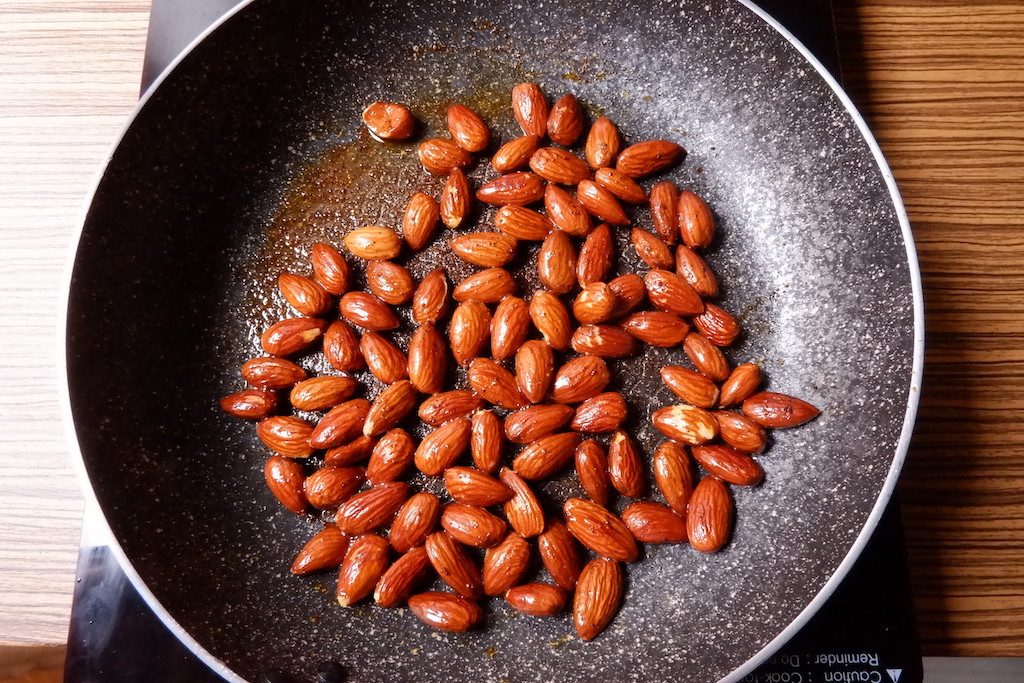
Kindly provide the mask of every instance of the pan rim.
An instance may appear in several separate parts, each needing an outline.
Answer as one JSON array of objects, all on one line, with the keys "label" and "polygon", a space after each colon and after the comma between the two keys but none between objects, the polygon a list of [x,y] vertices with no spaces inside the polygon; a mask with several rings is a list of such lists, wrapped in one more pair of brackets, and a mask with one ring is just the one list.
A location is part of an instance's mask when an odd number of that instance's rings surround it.
[{"label": "pan rim", "polygon": [[[898,443],[886,478],[863,527],[838,566],[819,591],[787,626],[755,654],[721,679],[719,683],[734,683],[752,672],[799,632],[830,597],[852,568],[874,531],[893,493],[908,452],[918,409],[923,371],[924,343],[924,310],[922,280],[915,242],[906,210],[888,162],[867,123],[841,85],[815,55],[785,27],[750,0],[731,0],[746,8],[776,31],[800,53],[834,93],[866,143],[887,187],[900,227],[905,248],[913,301],[913,357],[906,409]],[[59,369],[60,408],[64,437],[85,498],[85,507],[97,511],[108,546],[131,583],[147,605],[176,638],[213,671],[228,681],[246,683],[245,679],[200,644],[170,613],[156,597],[134,566],[111,529],[93,488],[77,436],[71,404],[68,370],[69,345],[68,332],[70,295],[76,257],[88,214],[110,162],[130,128],[157,90],[184,59],[212,33],[257,0],[241,0],[198,35],[174,58],[145,91],[119,131],[97,171],[83,204],[65,256],[60,324],[64,334],[58,336],[56,365]]]}]

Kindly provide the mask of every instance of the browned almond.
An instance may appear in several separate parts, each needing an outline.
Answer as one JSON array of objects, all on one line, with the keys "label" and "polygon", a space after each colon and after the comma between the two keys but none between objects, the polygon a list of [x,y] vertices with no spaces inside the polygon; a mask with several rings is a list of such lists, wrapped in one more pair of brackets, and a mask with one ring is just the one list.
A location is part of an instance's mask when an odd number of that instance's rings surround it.
[{"label": "browned almond", "polygon": [[623,521],[638,541],[646,543],[679,543],[687,540],[687,527],[685,518],[667,506],[659,503],[648,501],[637,501],[626,507],[622,514]]},{"label": "browned almond", "polygon": [[547,217],[537,212],[521,206],[507,205],[501,207],[495,214],[493,220],[496,227],[507,236],[520,240],[531,241],[542,241],[553,228]]},{"label": "browned almond", "polygon": [[356,494],[350,498],[337,509],[336,522],[341,531],[351,535],[363,534],[390,523],[409,495],[409,486],[403,482],[386,482]]},{"label": "browned almond", "polygon": [[475,466],[482,471],[490,473],[495,471],[502,462],[502,453],[504,445],[504,437],[500,418],[491,410],[477,410],[471,418],[471,440],[470,445],[471,457]]},{"label": "browned almond", "polygon": [[293,407],[299,410],[310,411],[326,410],[350,398],[359,386],[358,382],[350,377],[324,375],[304,380],[295,385],[290,392],[289,399]]},{"label": "browned almond", "polygon": [[440,215],[443,223],[450,229],[458,228],[466,218],[471,209],[472,194],[466,174],[460,169],[454,169],[448,176],[442,190],[440,205]]},{"label": "browned almond", "polygon": [[457,168],[463,168],[472,164],[474,157],[451,140],[436,138],[431,138],[420,143],[417,150],[420,161],[425,170],[434,175],[445,175]]},{"label": "browned almond", "polygon": [[363,427],[363,433],[367,436],[374,436],[382,434],[394,427],[414,409],[418,398],[418,393],[409,380],[401,380],[389,386],[377,396],[366,417]]},{"label": "browned almond", "polygon": [[662,367],[661,372],[662,381],[671,392],[687,403],[706,409],[714,407],[718,397],[718,388],[710,379],[698,373],[683,367],[670,365]]},{"label": "browned almond", "polygon": [[399,103],[376,101],[369,105],[362,113],[363,122],[374,137],[379,140],[405,140],[412,136],[416,127],[416,120],[407,106]]},{"label": "browned almond", "polygon": [[585,237],[590,231],[592,226],[590,216],[579,201],[569,192],[555,184],[549,184],[545,190],[544,199],[546,215],[554,227],[570,235],[577,237]]},{"label": "browned almond", "polygon": [[344,559],[349,545],[349,538],[342,533],[336,526],[328,526],[312,537],[297,554],[293,561],[290,570],[292,574],[301,575],[329,568],[333,569],[339,567]]},{"label": "browned almond", "polygon": [[652,422],[656,429],[668,438],[681,443],[691,445],[707,443],[717,436],[717,423],[710,413],[700,408],[686,404],[667,406],[656,410],[652,415]]},{"label": "browned almond", "polygon": [[643,278],[634,273],[628,273],[610,280],[608,285],[615,297],[615,305],[610,318],[619,318],[627,314],[637,307],[646,298],[646,288]]},{"label": "browned almond", "polygon": [[555,294],[564,294],[570,291],[576,285],[576,255],[574,246],[568,235],[560,230],[553,230],[545,238],[537,255],[538,278],[544,287]]},{"label": "browned almond", "polygon": [[575,588],[581,570],[581,558],[579,549],[575,540],[564,524],[558,521],[553,520],[548,523],[546,530],[538,538],[538,550],[545,568],[556,584],[564,590],[571,591]]},{"label": "browned almond", "polygon": [[432,566],[441,579],[454,590],[465,597],[476,600],[482,596],[482,579],[480,571],[471,557],[461,545],[454,541],[448,533],[441,531],[428,535],[424,546]]},{"label": "browned almond", "polygon": [[328,326],[328,322],[317,318],[298,317],[286,319],[272,325],[264,332],[261,338],[261,347],[269,354],[273,356],[290,356],[301,352],[307,349],[321,338]]},{"label": "browned almond", "polygon": [[730,368],[728,362],[720,349],[699,333],[692,332],[684,339],[683,346],[684,352],[697,369],[700,372],[715,382],[722,382],[730,375]]},{"label": "browned almond", "polygon": [[269,490],[285,508],[297,514],[301,514],[306,511],[307,503],[303,493],[304,475],[301,465],[293,460],[283,456],[273,455],[266,461],[264,471],[266,483]]},{"label": "browned almond", "polygon": [[535,152],[531,158],[529,163],[531,170],[543,179],[549,182],[567,185],[575,185],[582,181],[590,178],[590,170],[584,161],[567,150],[553,147],[542,147]]},{"label": "browned almond", "polygon": [[519,444],[529,443],[554,432],[558,429],[565,426],[573,416],[573,409],[568,406],[557,404],[535,405],[526,407],[512,413],[506,417],[504,426],[506,435],[511,442]]},{"label": "browned almond", "polygon": [[404,553],[415,547],[421,546],[436,527],[440,514],[441,505],[439,499],[434,494],[427,492],[420,492],[409,498],[397,513],[391,526],[389,534],[389,542],[397,552]]},{"label": "browned almond", "polygon": [[241,374],[247,383],[258,388],[270,390],[289,388],[306,378],[307,374],[304,369],[293,362],[282,358],[272,357],[259,357],[247,361],[242,365]]},{"label": "browned almond", "polygon": [[234,416],[246,419],[262,419],[272,414],[278,406],[277,396],[274,392],[262,389],[255,389],[249,388],[221,397],[219,404],[222,410]]},{"label": "browned almond", "polygon": [[402,605],[412,594],[418,585],[423,582],[430,570],[430,562],[425,549],[421,547],[410,550],[394,562],[381,577],[374,590],[374,599],[377,604],[383,607],[397,607]]},{"label": "browned almond", "polygon": [[513,468],[515,472],[525,479],[532,480],[545,479],[550,477],[564,468],[572,461],[576,447],[579,442],[579,435],[574,432],[565,432],[541,437],[527,445],[516,457],[513,461]]},{"label": "browned almond", "polygon": [[449,493],[456,501],[465,505],[487,507],[504,503],[512,497],[513,493],[511,489],[499,480],[478,469],[469,467],[450,467],[444,473],[445,486]]},{"label": "browned almond", "polygon": [[438,268],[427,274],[416,289],[412,301],[412,312],[414,321],[421,325],[425,323],[435,324],[447,314],[450,303],[449,298],[449,285],[444,269]]},{"label": "browned almond", "polygon": [[763,469],[749,454],[732,447],[718,444],[710,445],[692,447],[693,458],[700,466],[710,474],[731,484],[741,486],[754,486],[762,482],[764,477]]},{"label": "browned almond", "polygon": [[310,258],[314,279],[329,293],[335,295],[344,294],[348,289],[350,281],[350,268],[343,255],[330,245],[317,242],[311,247]]},{"label": "browned almond", "polygon": [[622,148],[622,141],[617,127],[606,116],[600,116],[592,125],[585,144],[585,156],[590,166],[595,169],[610,166],[615,160]]},{"label": "browned almond", "polygon": [[399,324],[398,319],[390,308],[378,298],[366,292],[349,292],[342,297],[339,306],[340,313],[347,321],[368,330],[383,331],[397,328]]},{"label": "browned almond", "polygon": [[447,352],[444,339],[432,324],[426,323],[417,328],[410,339],[408,359],[408,374],[410,380],[418,391],[429,394],[440,391],[443,386],[447,367]]},{"label": "browned almond", "polygon": [[324,455],[325,465],[340,467],[357,463],[367,459],[378,440],[377,437],[369,437],[361,435],[347,443],[327,450]]},{"label": "browned almond", "polygon": [[515,375],[517,385],[524,396],[532,403],[540,403],[545,399],[554,376],[554,355],[552,349],[546,342],[538,340],[530,340],[521,345],[516,353],[515,360]]},{"label": "browned almond", "polygon": [[473,359],[470,363],[467,373],[467,380],[471,388],[482,398],[492,404],[511,410],[517,409],[526,405],[527,401],[518,388],[514,376],[507,370],[491,359],[481,357]]},{"label": "browned almond", "polygon": [[529,305],[522,299],[515,296],[506,296],[498,304],[491,320],[490,331],[492,357],[496,360],[501,361],[512,357],[525,341],[530,329]]},{"label": "browned almond", "polygon": [[682,147],[669,141],[663,140],[651,140],[633,144],[622,151],[619,155],[616,162],[616,169],[632,179],[650,175],[666,168],[680,161],[685,153]]},{"label": "browned almond", "polygon": [[401,305],[407,303],[413,295],[415,284],[411,275],[406,268],[390,261],[371,261],[366,265],[365,274],[368,289],[385,303],[393,305]]},{"label": "browned almond", "polygon": [[581,354],[589,354],[604,358],[616,358],[632,355],[637,349],[636,341],[626,332],[616,327],[605,325],[584,325],[577,329],[571,340],[571,345],[574,351]]},{"label": "browned almond", "polygon": [[717,422],[721,439],[734,448],[747,453],[762,453],[767,446],[767,435],[764,428],[745,415],[729,411],[717,411],[712,414]]},{"label": "browned almond", "polygon": [[505,537],[508,527],[504,520],[490,513],[482,507],[454,503],[448,505],[443,509],[441,517],[441,525],[455,541],[471,547],[487,548],[497,544]]},{"label": "browned almond", "polygon": [[553,348],[557,350],[564,350],[568,348],[571,336],[572,326],[568,310],[560,299],[552,293],[541,290],[534,293],[529,305],[530,316],[534,327],[540,332],[544,340]]},{"label": "browned almond", "polygon": [[314,449],[309,442],[313,429],[306,421],[290,416],[274,416],[263,419],[259,422],[256,429],[258,438],[269,448],[279,454],[291,458],[306,458],[312,455]]},{"label": "browned almond", "polygon": [[528,568],[530,557],[530,544],[513,530],[506,536],[502,542],[487,550],[485,555],[482,574],[484,593],[489,596],[501,595],[514,586],[518,584]]},{"label": "browned almond", "polygon": [[361,467],[337,467],[327,466],[318,470],[307,477],[303,485],[303,490],[306,500],[315,508],[324,510],[335,509],[357,492],[365,479],[365,470]]},{"label": "browned almond", "polygon": [[415,453],[414,460],[417,469],[429,476],[437,476],[453,464],[468,448],[470,436],[470,423],[468,418],[461,417],[452,420],[431,431],[422,440]]},{"label": "browned almond", "polygon": [[479,152],[485,149],[490,141],[490,132],[488,126],[476,112],[462,104],[456,104],[449,107],[447,113],[447,126],[452,138],[460,147],[469,152]]},{"label": "browned almond", "polygon": [[591,438],[582,442],[577,448],[575,455],[575,465],[578,480],[589,498],[599,505],[607,505],[609,498],[610,486],[607,455],[604,447]]},{"label": "browned almond", "polygon": [[642,342],[659,347],[673,347],[682,343],[689,331],[689,325],[676,314],[665,311],[641,311],[632,314],[622,321],[621,326],[623,330]]},{"label": "browned almond", "polygon": [[572,146],[583,132],[585,121],[582,108],[576,98],[570,94],[566,94],[557,100],[550,113],[547,122],[547,134],[553,142],[568,147]]},{"label": "browned almond", "polygon": [[450,245],[455,254],[471,264],[486,268],[504,266],[515,256],[517,243],[515,238],[500,232],[476,232],[459,236],[451,241]]},{"label": "browned almond", "polygon": [[442,592],[433,591],[415,595],[408,599],[408,605],[413,614],[422,622],[437,629],[453,632],[465,632],[483,620],[483,612],[479,605],[460,596]]},{"label": "browned almond", "polygon": [[597,503],[577,498],[570,498],[563,506],[567,527],[570,533],[585,546],[599,555],[624,562],[632,562],[637,559],[639,551],[634,538],[628,529],[618,517]]},{"label": "browned almond", "polygon": [[369,226],[355,229],[346,234],[343,241],[347,250],[355,256],[368,260],[386,260],[394,258],[399,254],[401,247],[401,239],[396,232],[389,228],[380,226]]},{"label": "browned almond", "polygon": [[595,396],[602,392],[609,382],[611,375],[606,363],[602,358],[592,355],[581,355],[566,362],[558,371],[554,380],[552,396],[557,403],[579,403]]},{"label": "browned almond", "polygon": [[584,640],[592,640],[608,626],[619,609],[624,591],[624,573],[620,564],[607,558],[596,558],[587,563],[583,569],[574,595],[573,612],[573,623],[578,635]]},{"label": "browned almond", "polygon": [[486,343],[490,333],[491,314],[486,305],[478,301],[472,300],[461,303],[453,312],[451,322],[449,326],[449,338],[452,352],[458,364],[465,364],[478,356]]},{"label": "browned almond", "polygon": [[758,365],[751,363],[740,364],[735,368],[721,386],[718,407],[727,407],[738,404],[755,393],[762,381],[762,372]]},{"label": "browned almond", "polygon": [[503,268],[497,267],[486,269],[469,276],[462,280],[454,289],[453,296],[457,302],[474,300],[486,303],[497,303],[503,298],[515,292],[516,285],[510,273]]},{"label": "browned almond", "polygon": [[581,180],[577,186],[576,197],[587,212],[599,220],[616,225],[628,225],[630,220],[616,197],[612,193],[590,180]]},{"label": "browned almond", "polygon": [[642,495],[646,489],[646,478],[638,447],[633,439],[621,429],[614,433],[608,449],[608,465],[609,479],[613,487],[624,496],[636,498]]},{"label": "browned almond", "polygon": [[338,320],[331,323],[324,335],[323,344],[323,350],[324,356],[328,363],[336,369],[346,372],[356,371],[365,367],[365,361],[359,348],[359,337],[355,330],[345,321]]},{"label": "browned almond", "polygon": [[348,607],[370,595],[389,565],[389,548],[386,540],[376,534],[367,534],[354,539],[350,542],[339,572],[336,599],[341,607]]},{"label": "browned almond", "polygon": [[494,169],[500,173],[507,173],[520,170],[527,166],[530,158],[540,146],[543,139],[539,136],[533,135],[525,135],[509,141],[498,148],[490,161]]},{"label": "browned almond", "polygon": [[666,180],[656,183],[652,188],[650,194],[650,211],[652,221],[655,231],[665,244],[671,246],[677,241],[678,235],[678,190],[673,182]]},{"label": "browned almond", "polygon": [[760,392],[744,400],[742,404],[742,413],[761,426],[772,428],[785,428],[794,427],[814,419],[820,412],[815,406],[800,399],[784,394],[773,392]]},{"label": "browned almond", "polygon": [[370,408],[370,403],[365,398],[352,399],[333,408],[324,415],[308,436],[309,445],[316,449],[325,449],[332,448],[352,440],[361,434],[365,420]]},{"label": "browned almond", "polygon": [[404,211],[402,228],[403,236],[410,249],[418,251],[424,248],[436,231],[440,220],[440,206],[434,198],[422,192],[416,192],[410,198]]},{"label": "browned almond", "polygon": [[683,446],[670,441],[660,443],[655,450],[652,460],[652,466],[655,484],[670,507],[679,514],[685,515],[688,501],[695,485],[695,479],[693,469],[689,458]]},{"label": "browned almond", "polygon": [[547,122],[549,114],[549,108],[543,93],[538,85],[528,82],[519,84],[513,88],[511,98],[513,114],[525,134],[543,137],[546,133]]},{"label": "browned almond", "polygon": [[715,233],[715,222],[712,212],[704,200],[690,190],[685,190],[679,195],[678,208],[678,219],[681,242],[691,249],[706,249],[712,243]]},{"label": "browned almond", "polygon": [[687,535],[691,546],[698,551],[708,553],[718,552],[727,543],[731,530],[734,513],[734,506],[726,485],[719,479],[713,476],[706,476],[698,483],[691,496],[687,508]]},{"label": "browned almond", "polygon": [[679,245],[676,250],[676,272],[685,279],[690,286],[702,297],[716,297],[719,292],[717,280],[709,265],[694,251],[685,245]]},{"label": "browned almond", "polygon": [[673,267],[674,261],[670,248],[660,239],[648,231],[634,227],[631,232],[631,241],[637,256],[653,269],[666,269]]},{"label": "browned almond", "polygon": [[428,425],[436,427],[453,418],[468,415],[481,407],[481,399],[469,390],[451,390],[433,395],[420,404],[418,411],[418,417]]},{"label": "browned almond", "polygon": [[627,407],[622,395],[617,392],[605,392],[588,399],[579,405],[572,420],[571,426],[575,431],[590,433],[601,433],[610,432],[618,429],[627,416]]},{"label": "browned almond", "polygon": [[740,334],[740,328],[738,321],[729,313],[716,305],[707,303],[703,313],[694,317],[693,322],[698,331],[716,346],[730,346]]},{"label": "browned almond", "polygon": [[525,538],[529,538],[541,534],[544,530],[545,524],[543,511],[535,494],[523,478],[507,467],[503,467],[499,472],[499,479],[513,490],[514,496],[501,507],[508,521],[515,531]]},{"label": "browned almond", "polygon": [[500,176],[482,185],[476,192],[476,198],[480,201],[488,204],[500,206],[510,205],[523,206],[538,202],[543,198],[545,183],[540,177],[531,172],[525,171],[518,171]]},{"label": "browned almond", "polygon": [[365,473],[366,479],[371,485],[375,485],[398,480],[402,478],[412,465],[416,444],[412,437],[404,429],[394,428],[383,435],[373,448]]},{"label": "browned almond", "polygon": [[580,250],[577,262],[577,276],[580,287],[585,287],[594,282],[604,281],[612,265],[613,257],[613,242],[610,228],[605,223],[596,227],[586,238]]},{"label": "browned almond", "polygon": [[311,278],[290,273],[282,273],[278,279],[279,290],[286,301],[302,316],[319,316],[328,312],[332,306],[332,298],[322,286]]},{"label": "browned almond", "polygon": [[539,617],[556,615],[564,609],[566,600],[566,593],[559,588],[545,583],[535,582],[517,586],[507,591],[505,595],[506,602],[515,609],[525,614]]},{"label": "browned almond", "polygon": [[608,284],[601,282],[593,282],[585,287],[576,298],[573,303],[572,312],[577,321],[584,324],[594,324],[602,322],[610,318],[616,307],[616,301],[615,296]]},{"label": "browned almond", "polygon": [[408,360],[403,352],[392,342],[378,333],[368,330],[362,336],[360,343],[360,350],[369,370],[377,379],[386,384],[390,384],[407,377]]},{"label": "browned almond", "polygon": [[611,168],[606,167],[598,169],[593,177],[596,183],[623,201],[632,204],[642,204],[647,202],[647,195],[644,189],[630,177],[619,171]]},{"label": "browned almond", "polygon": [[645,275],[645,284],[650,301],[658,308],[682,316],[690,316],[700,314],[704,309],[704,305],[698,293],[679,274],[663,269],[652,269]]}]

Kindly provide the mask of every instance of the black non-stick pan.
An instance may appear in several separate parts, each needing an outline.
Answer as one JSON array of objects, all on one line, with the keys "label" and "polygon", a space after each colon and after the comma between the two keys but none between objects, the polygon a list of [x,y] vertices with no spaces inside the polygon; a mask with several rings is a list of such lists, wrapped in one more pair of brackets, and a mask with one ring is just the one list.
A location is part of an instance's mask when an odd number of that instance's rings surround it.
[{"label": "black non-stick pan", "polygon": [[[919,279],[908,225],[887,167],[863,122],[833,81],[787,34],[747,4],[730,0],[590,2],[258,0],[237,12],[189,50],[143,100],[101,177],[81,235],[70,291],[67,346],[69,396],[85,469],[133,580],[171,629],[217,670],[236,681],[273,669],[308,676],[324,660],[338,660],[354,681],[707,681],[741,677],[799,628],[832,591],[863,545],[895,483],[909,439],[920,375],[922,324]],[[445,107],[459,101],[480,110],[502,141],[517,133],[507,102],[513,84],[537,80],[551,96],[573,92],[594,116],[609,115],[631,141],[663,136],[683,143],[689,156],[667,176],[705,196],[718,216],[720,235],[709,257],[724,286],[723,305],[739,315],[746,333],[729,357],[763,364],[772,389],[805,397],[823,410],[820,418],[801,429],[779,431],[762,461],[768,477],[761,487],[734,490],[738,519],[731,544],[719,555],[700,555],[685,545],[653,547],[629,571],[625,605],[609,629],[592,643],[577,639],[567,618],[529,619],[492,600],[483,629],[460,635],[431,631],[402,609],[339,608],[333,599],[333,575],[294,578],[286,571],[292,555],[322,522],[283,511],[265,488],[262,468],[267,453],[251,427],[217,411],[217,397],[241,387],[238,365],[258,352],[258,333],[287,312],[274,287],[280,270],[306,271],[308,245],[318,240],[338,243],[347,229],[368,224],[398,225],[406,196],[417,188],[437,193],[440,182],[421,171],[412,146],[374,143],[360,128],[359,112],[375,98],[408,102],[430,133],[442,130]],[[683,357],[673,348],[617,363],[617,382],[633,407],[633,431],[649,453],[657,441],[646,417],[670,398],[656,375],[661,363]],[[440,241],[408,263],[417,277],[442,264],[455,281],[470,271]],[[568,476],[543,490],[552,508],[576,489]],[[517,275],[526,294],[532,289],[533,273],[525,265]],[[628,248],[618,266],[623,273],[637,267]],[[472,174],[477,183],[490,172],[484,162]],[[317,368],[317,353],[302,362]]]}]

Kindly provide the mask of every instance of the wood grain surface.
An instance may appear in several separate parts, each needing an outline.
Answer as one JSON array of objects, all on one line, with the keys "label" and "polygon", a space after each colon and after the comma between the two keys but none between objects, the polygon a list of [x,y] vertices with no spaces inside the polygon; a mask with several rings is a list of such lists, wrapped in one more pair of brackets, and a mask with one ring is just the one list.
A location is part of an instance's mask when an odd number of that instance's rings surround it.
[{"label": "wood grain surface", "polygon": [[[898,179],[914,227],[924,275],[928,336],[925,382],[918,427],[902,486],[909,550],[924,649],[927,654],[1024,655],[1024,439],[1024,13],[1019,3],[874,0],[840,4],[838,21],[845,80],[876,133]],[[65,639],[82,505],[59,421],[57,355],[64,257],[94,174],[136,98],[149,8],[144,0],[6,0],[0,4],[0,432],[0,643],[60,643]]]}]

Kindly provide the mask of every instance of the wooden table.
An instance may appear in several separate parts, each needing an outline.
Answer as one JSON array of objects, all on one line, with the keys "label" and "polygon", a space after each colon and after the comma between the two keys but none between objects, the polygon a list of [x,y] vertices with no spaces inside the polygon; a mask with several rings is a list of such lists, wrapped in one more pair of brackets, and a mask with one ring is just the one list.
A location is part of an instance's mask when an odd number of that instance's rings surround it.
[{"label": "wooden table", "polygon": [[[888,155],[908,208],[920,252],[928,314],[928,345],[924,390],[916,436],[901,488],[922,640],[927,654],[1024,655],[1024,348],[1024,14],[1019,3],[867,0],[840,5],[839,30],[845,79]],[[0,618],[0,643],[56,644],[65,641],[82,505],[60,424],[55,363],[65,252],[95,171],[136,99],[148,17],[146,0],[6,0],[0,6],[0,286]]]}]

